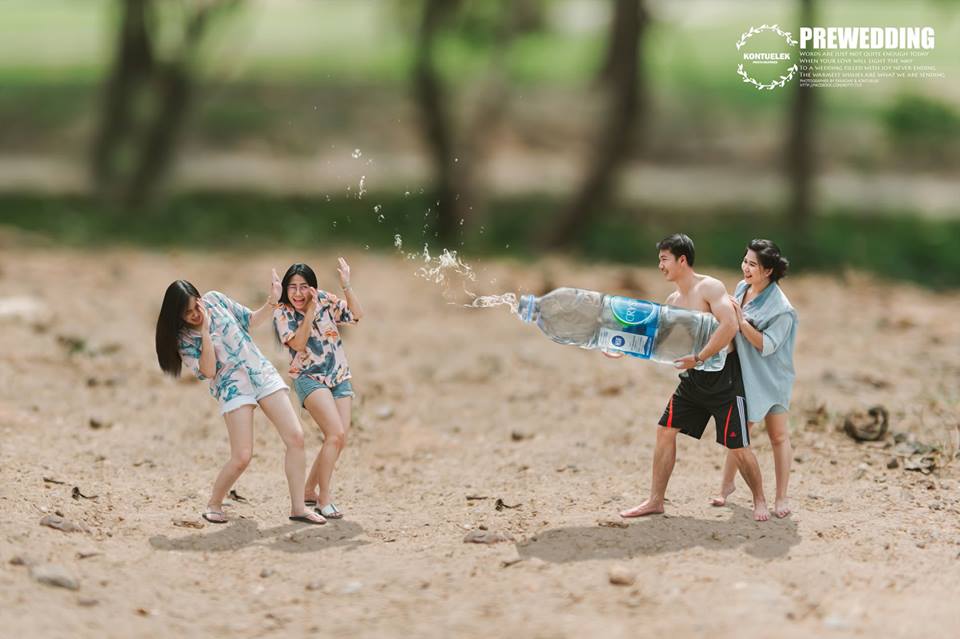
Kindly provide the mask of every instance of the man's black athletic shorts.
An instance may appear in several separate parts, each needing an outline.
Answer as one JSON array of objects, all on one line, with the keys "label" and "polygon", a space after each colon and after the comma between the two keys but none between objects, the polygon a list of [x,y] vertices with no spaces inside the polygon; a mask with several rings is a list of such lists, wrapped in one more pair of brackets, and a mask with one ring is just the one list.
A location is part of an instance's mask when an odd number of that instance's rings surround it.
[{"label": "man's black athletic shorts", "polygon": [[691,369],[682,374],[680,383],[670,400],[659,422],[660,426],[679,429],[684,434],[700,439],[711,416],[715,419],[717,442],[731,450],[749,446],[749,434],[746,421],[746,407],[740,363],[737,352],[727,354],[724,369],[716,372],[708,372]]}]

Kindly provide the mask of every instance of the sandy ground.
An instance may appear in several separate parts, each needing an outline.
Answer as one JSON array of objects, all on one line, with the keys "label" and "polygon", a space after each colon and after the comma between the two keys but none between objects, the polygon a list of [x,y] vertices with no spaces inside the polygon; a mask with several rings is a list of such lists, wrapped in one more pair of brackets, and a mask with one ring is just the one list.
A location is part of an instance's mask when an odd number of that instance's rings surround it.
[{"label": "sandy ground", "polygon": [[[153,352],[153,329],[163,289],[180,276],[253,305],[271,269],[303,258],[321,273],[321,285],[335,286],[335,254],[233,254],[112,250],[80,253],[49,247],[25,247],[12,236],[0,236],[0,299],[27,296],[47,309],[28,318],[0,317],[0,634],[10,637],[198,637],[395,636],[632,637],[668,633],[674,637],[953,636],[960,633],[960,547],[957,462],[926,473],[887,467],[894,441],[858,445],[836,429],[843,413],[881,403],[890,410],[892,429],[943,447],[942,465],[955,451],[960,363],[960,294],[937,294],[858,276],[797,276],[783,284],[803,318],[796,363],[799,373],[791,421],[796,457],[792,488],[796,513],[787,519],[755,523],[743,483],[727,509],[709,507],[723,457],[709,428],[703,442],[681,437],[678,463],[669,488],[668,514],[611,527],[619,509],[639,503],[648,487],[654,425],[675,383],[675,373],[663,365],[608,360],[599,354],[556,345],[502,309],[473,310],[447,303],[437,286],[415,277],[413,261],[348,250],[368,318],[344,334],[359,393],[351,437],[336,474],[337,501],[348,517],[320,528],[289,524],[280,439],[258,411],[255,458],[235,489],[249,501],[232,503],[228,526],[202,525],[198,516],[228,448],[225,429],[204,383],[162,377]],[[655,270],[584,266],[552,259],[533,264],[476,262],[483,291],[533,290],[563,283],[661,300],[670,289]],[[54,563],[80,584],[76,591],[46,585],[30,577]],[[754,436],[770,500],[773,495],[772,455],[765,433]],[[515,539],[492,545],[465,544],[464,535],[480,526]],[[86,530],[68,533],[38,525],[42,517],[57,511]],[[279,366],[283,360],[265,327],[253,336]],[[608,576],[614,566],[636,576],[633,585],[613,585]],[[310,457],[319,445],[319,432],[303,413]],[[732,271],[722,274],[729,287],[737,281]]]}]

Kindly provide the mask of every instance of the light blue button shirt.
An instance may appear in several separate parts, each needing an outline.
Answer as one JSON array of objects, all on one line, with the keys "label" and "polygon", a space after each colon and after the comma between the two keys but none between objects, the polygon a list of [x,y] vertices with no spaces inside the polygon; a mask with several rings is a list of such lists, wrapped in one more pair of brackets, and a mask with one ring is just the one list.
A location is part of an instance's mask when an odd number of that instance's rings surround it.
[{"label": "light blue button shirt", "polygon": [[[743,334],[738,333],[735,338],[741,366],[746,398],[748,421],[759,422],[775,407],[780,406],[784,411],[789,408],[795,376],[793,358],[798,320],[797,313],[777,283],[771,283],[758,296],[743,307],[744,318],[763,334],[763,347],[762,352],[751,344]],[[746,281],[739,281],[733,296],[741,303],[748,288]]]}]

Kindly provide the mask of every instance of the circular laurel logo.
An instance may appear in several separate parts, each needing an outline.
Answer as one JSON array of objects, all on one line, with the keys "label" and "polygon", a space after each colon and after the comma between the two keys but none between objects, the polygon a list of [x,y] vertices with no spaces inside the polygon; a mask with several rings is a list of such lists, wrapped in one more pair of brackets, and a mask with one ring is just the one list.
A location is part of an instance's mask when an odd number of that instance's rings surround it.
[{"label": "circular laurel logo", "polygon": [[753,85],[759,90],[771,90],[782,87],[794,77],[798,70],[794,54],[798,41],[793,39],[791,33],[781,30],[778,25],[764,25],[753,27],[742,34],[735,47],[742,56],[737,72],[744,82]]}]

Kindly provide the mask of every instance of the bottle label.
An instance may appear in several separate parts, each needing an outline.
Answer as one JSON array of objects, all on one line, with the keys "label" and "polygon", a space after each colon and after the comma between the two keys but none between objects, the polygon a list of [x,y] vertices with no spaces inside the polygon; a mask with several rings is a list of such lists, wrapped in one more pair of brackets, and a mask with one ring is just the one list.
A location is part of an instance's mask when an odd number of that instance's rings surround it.
[{"label": "bottle label", "polygon": [[653,341],[644,335],[605,328],[600,328],[599,333],[599,348],[602,350],[619,352],[643,359],[650,359]]},{"label": "bottle label", "polygon": [[[656,328],[659,307],[656,303],[619,296],[613,296],[610,300],[610,308],[615,318],[625,327],[643,325],[653,322],[653,328]],[[652,334],[652,331],[644,331],[648,334]]]},{"label": "bottle label", "polygon": [[605,326],[599,330],[599,347],[605,350],[618,351],[638,358],[647,359],[651,358],[654,341],[658,326],[660,305],[656,303],[613,295],[610,299],[610,309],[616,324],[615,326]]}]

